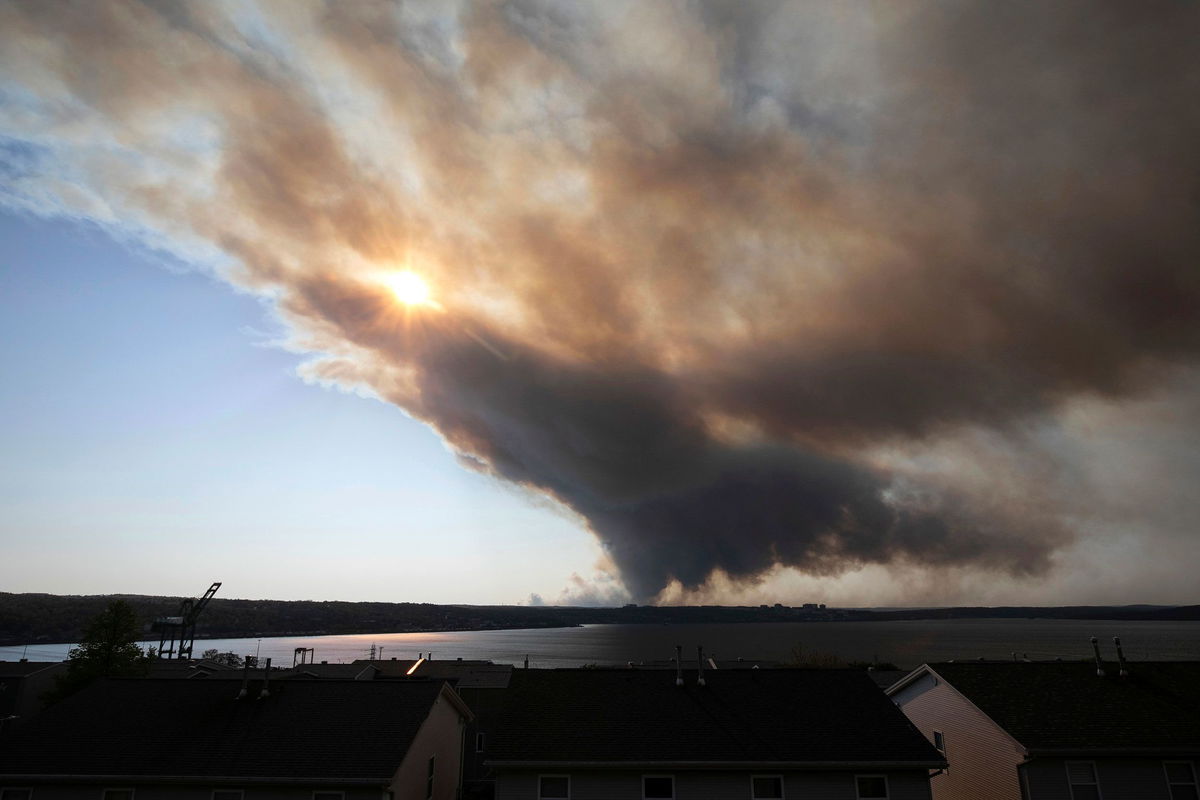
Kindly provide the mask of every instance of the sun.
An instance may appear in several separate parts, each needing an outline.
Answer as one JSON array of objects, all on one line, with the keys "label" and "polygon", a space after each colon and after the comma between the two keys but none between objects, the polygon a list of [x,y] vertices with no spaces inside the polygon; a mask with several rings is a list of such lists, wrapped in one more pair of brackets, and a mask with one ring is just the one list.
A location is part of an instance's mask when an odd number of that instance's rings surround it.
[{"label": "sun", "polygon": [[409,270],[405,270],[391,275],[385,281],[397,300],[409,306],[432,305],[429,286],[421,276]]}]

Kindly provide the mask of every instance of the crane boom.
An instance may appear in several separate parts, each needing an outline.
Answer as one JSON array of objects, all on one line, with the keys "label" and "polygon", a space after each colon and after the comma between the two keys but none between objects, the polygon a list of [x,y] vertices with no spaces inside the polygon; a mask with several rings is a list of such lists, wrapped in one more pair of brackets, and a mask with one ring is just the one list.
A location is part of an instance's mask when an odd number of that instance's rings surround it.
[{"label": "crane boom", "polygon": [[[160,617],[154,622],[152,629],[160,631],[160,643],[157,657],[168,659],[191,659],[197,619],[222,584],[218,582],[213,582],[200,599],[185,598],[181,602],[178,616]],[[178,649],[175,648],[178,639]]]}]

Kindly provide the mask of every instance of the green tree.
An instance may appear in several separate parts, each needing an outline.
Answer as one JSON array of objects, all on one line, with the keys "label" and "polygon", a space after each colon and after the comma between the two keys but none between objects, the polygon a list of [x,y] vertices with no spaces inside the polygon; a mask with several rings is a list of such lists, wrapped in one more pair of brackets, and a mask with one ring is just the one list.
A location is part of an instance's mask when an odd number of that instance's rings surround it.
[{"label": "green tree", "polygon": [[110,602],[107,608],[86,624],[82,642],[69,651],[67,671],[57,679],[55,688],[44,697],[47,704],[54,702],[78,691],[99,677],[142,676],[148,673],[150,660],[136,643],[142,629],[134,609],[126,601],[118,599]]},{"label": "green tree", "polygon": [[202,658],[205,660],[237,668],[243,667],[243,660],[241,656],[233,652],[229,652],[221,653],[216,647],[203,651]]}]

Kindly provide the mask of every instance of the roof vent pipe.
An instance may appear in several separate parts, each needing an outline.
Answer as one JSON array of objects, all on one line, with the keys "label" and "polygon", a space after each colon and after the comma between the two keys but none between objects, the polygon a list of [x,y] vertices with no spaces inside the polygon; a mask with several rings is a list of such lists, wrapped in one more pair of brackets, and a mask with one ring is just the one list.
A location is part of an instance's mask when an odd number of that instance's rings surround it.
[{"label": "roof vent pipe", "polygon": [[1121,677],[1127,677],[1129,673],[1126,667],[1126,662],[1124,657],[1120,639],[1119,637],[1113,637],[1114,644],[1115,644],[1120,666],[1120,670],[1119,673]]},{"label": "roof vent pipe", "polygon": [[1106,676],[1103,667],[1097,638],[1093,636],[1090,640],[1094,651],[1094,655],[1097,667],[1096,672],[1097,676],[1102,677]]},{"label": "roof vent pipe", "polygon": [[698,676],[697,685],[701,687],[705,686],[706,682],[704,676],[704,663],[703,648],[701,644],[697,649],[698,653]]},{"label": "roof vent pipe", "polygon": [[675,660],[676,664],[676,678],[675,683],[677,687],[682,687],[684,684],[682,673],[682,646],[677,644]]},{"label": "roof vent pipe", "polygon": [[269,680],[271,665],[271,658],[267,658],[265,663],[263,683],[263,687],[258,698],[260,700],[270,697],[269,686]]},{"label": "roof vent pipe", "polygon": [[236,700],[244,699],[247,695],[248,691],[248,685],[249,671],[251,666],[251,662],[249,658],[247,658],[244,665],[242,686],[235,699]]}]

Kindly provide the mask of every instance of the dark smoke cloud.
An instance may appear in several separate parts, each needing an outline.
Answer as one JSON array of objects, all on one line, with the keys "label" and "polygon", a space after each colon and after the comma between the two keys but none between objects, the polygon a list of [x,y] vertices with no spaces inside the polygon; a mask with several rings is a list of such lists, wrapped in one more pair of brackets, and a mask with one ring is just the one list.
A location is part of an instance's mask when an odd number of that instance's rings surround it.
[{"label": "dark smoke cloud", "polygon": [[[325,356],[308,367],[309,376],[372,390],[433,425],[470,466],[549,494],[584,516],[635,598],[654,598],[670,585],[697,591],[716,575],[746,583],[781,565],[821,577],[876,564],[1041,575],[1073,537],[1084,500],[1055,498],[1023,463],[978,479],[961,449],[941,471],[920,466],[923,449],[976,430],[999,431],[1018,451],[1075,401],[1137,397],[1195,360],[1200,344],[1200,95],[1200,12],[1193,3],[882,4],[869,6],[484,3],[429,8],[386,4],[256,6],[250,18],[219,6],[110,3],[95,7],[38,2],[0,6],[4,69],[23,90],[0,121],[10,136],[48,150],[59,166],[5,192],[11,204],[126,223],[179,249],[204,244],[230,257],[229,279],[275,297],[300,346]],[[429,275],[443,310],[400,311],[374,276],[408,263]]]}]

